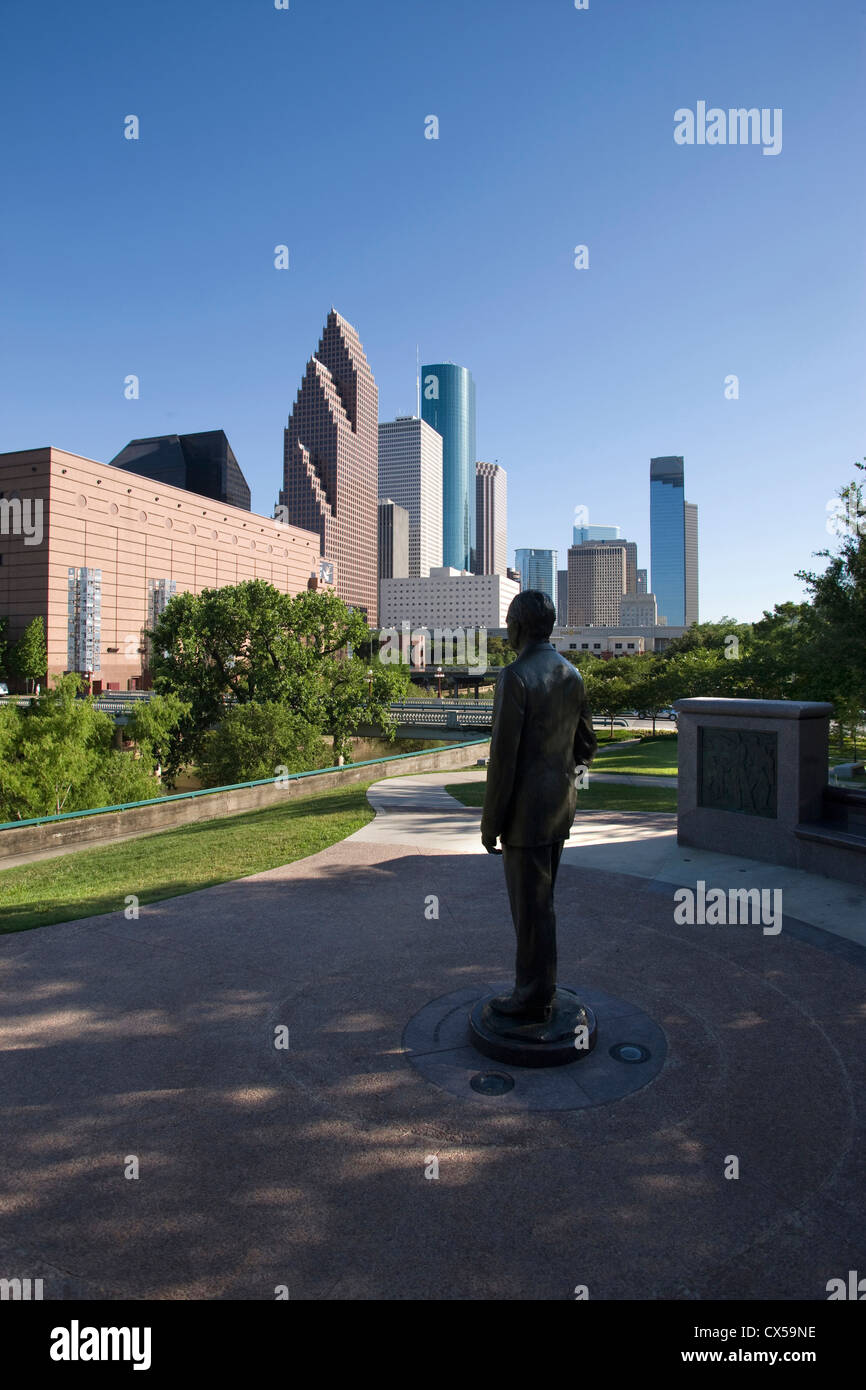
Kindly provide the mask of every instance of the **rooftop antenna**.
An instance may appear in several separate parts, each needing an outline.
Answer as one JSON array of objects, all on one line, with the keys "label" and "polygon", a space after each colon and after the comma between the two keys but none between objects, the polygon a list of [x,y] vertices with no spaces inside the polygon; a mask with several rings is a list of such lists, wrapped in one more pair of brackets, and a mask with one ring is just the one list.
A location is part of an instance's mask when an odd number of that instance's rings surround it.
[{"label": "rooftop antenna", "polygon": [[416,344],[416,397],[417,407],[416,414],[419,419],[421,415],[421,398],[420,375],[420,347]]}]

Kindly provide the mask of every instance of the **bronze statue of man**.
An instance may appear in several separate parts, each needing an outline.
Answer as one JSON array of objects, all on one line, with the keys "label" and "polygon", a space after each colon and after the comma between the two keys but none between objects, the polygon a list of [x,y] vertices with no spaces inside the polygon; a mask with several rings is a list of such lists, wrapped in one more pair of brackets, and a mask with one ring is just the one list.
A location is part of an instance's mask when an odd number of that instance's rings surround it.
[{"label": "bronze statue of man", "polygon": [[502,853],[511,910],[517,937],[516,972],[513,994],[491,1000],[489,1006],[494,1013],[521,1025],[549,1020],[556,991],[556,926],[553,900],[558,864],[575,815],[579,768],[587,768],[598,748],[582,679],[576,668],[556,651],[549,640],[555,620],[555,607],[546,593],[525,589],[512,600],[506,616],[509,644],[519,653],[515,661],[501,670],[496,687],[486,789],[481,825],[482,843],[489,853]]}]

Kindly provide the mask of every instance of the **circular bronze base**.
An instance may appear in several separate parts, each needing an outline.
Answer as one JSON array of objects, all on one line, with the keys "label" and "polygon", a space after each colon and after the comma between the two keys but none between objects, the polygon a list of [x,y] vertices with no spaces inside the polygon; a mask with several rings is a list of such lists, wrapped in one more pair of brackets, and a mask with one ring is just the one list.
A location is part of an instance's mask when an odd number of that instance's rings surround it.
[{"label": "circular bronze base", "polygon": [[470,1040],[473,1046],[485,1056],[514,1066],[533,1067],[549,1067],[566,1065],[587,1056],[595,1045],[597,1033],[597,1022],[594,1012],[582,1003],[575,991],[563,986],[557,986],[550,1019],[544,1022],[527,1023],[495,1013],[490,1007],[491,996],[486,996],[475,1003],[469,1014]]}]

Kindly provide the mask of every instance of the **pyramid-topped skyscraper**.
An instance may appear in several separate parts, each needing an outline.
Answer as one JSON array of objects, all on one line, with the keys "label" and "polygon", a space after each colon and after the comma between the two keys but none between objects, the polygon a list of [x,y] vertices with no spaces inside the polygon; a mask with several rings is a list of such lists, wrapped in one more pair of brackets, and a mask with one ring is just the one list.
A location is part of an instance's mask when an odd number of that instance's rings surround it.
[{"label": "pyramid-topped skyscraper", "polygon": [[332,308],[315,355],[310,359],[284,434],[284,483],[280,498],[290,524],[319,533],[324,560],[334,563],[336,592],[348,605],[363,610],[371,627],[377,622],[378,435],[378,391],[356,330]]}]

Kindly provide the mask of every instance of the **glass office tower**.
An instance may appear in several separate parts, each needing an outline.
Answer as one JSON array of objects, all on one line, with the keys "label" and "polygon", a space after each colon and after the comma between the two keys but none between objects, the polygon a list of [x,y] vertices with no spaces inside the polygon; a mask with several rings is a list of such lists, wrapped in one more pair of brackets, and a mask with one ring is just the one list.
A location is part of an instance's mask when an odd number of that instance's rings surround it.
[{"label": "glass office tower", "polygon": [[557,601],[557,551],[545,549],[518,549],[516,553],[516,566],[521,576],[521,589],[539,590],[549,596],[555,605]]},{"label": "glass office tower", "polygon": [[468,369],[451,363],[441,363],[422,366],[422,417],[442,438],[443,543],[442,548],[442,565],[462,570],[476,571],[476,403],[475,384]]},{"label": "glass office tower", "polygon": [[577,545],[589,542],[596,542],[604,540],[615,540],[620,538],[620,527],[616,525],[573,525],[573,544]]},{"label": "glass office tower", "polygon": [[684,459],[676,455],[651,459],[650,506],[652,589],[657,599],[659,617],[664,618],[669,626],[681,626],[685,624],[686,579],[684,477]]}]

